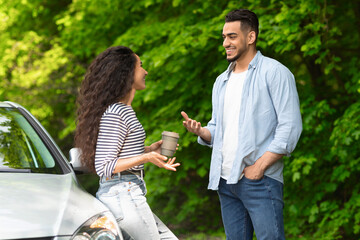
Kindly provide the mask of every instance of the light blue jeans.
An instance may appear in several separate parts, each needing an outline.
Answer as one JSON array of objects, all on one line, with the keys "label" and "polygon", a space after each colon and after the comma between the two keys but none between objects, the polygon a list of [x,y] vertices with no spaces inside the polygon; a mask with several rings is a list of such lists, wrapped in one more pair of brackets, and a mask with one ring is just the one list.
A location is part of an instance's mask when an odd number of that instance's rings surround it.
[{"label": "light blue jeans", "polygon": [[102,177],[100,180],[100,186],[95,196],[110,209],[116,218],[125,240],[145,240],[174,239],[178,239],[154,213],[151,210],[146,200],[146,188],[144,180],[140,176],[134,175],[122,175],[120,176],[116,175],[111,178]]},{"label": "light blue jeans", "polygon": [[249,240],[253,239],[253,234],[254,230],[258,240],[285,240],[283,217],[283,183],[265,176],[259,180],[251,180],[244,177],[236,184],[227,184],[225,180],[221,178],[218,191],[220,200],[222,216],[227,240]]}]

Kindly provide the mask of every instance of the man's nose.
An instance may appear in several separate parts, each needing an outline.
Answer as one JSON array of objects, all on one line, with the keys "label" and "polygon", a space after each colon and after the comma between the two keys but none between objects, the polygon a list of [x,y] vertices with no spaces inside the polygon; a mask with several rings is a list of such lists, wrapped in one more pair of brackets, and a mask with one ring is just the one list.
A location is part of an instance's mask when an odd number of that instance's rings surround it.
[{"label": "man's nose", "polygon": [[228,38],[224,38],[223,43],[223,47],[225,47],[225,48],[229,46],[229,43]]}]

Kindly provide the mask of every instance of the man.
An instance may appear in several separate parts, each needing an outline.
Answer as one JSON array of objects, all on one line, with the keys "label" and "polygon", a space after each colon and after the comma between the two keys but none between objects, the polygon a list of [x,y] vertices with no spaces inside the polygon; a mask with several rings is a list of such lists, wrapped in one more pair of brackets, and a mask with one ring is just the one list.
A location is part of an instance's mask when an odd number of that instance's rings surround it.
[{"label": "man", "polygon": [[221,206],[222,217],[227,239],[252,239],[254,230],[258,239],[285,239],[283,219],[283,156],[290,156],[296,145],[302,130],[302,124],[299,106],[299,102],[294,77],[288,69],[276,60],[264,56],[255,48],[258,35],[258,20],[256,14],[248,10],[240,9],[230,12],[226,17],[223,32],[223,45],[226,51],[227,59],[230,63],[228,69],[217,78],[213,87],[212,98],[212,118],[206,127],[202,127],[200,122],[190,119],[185,112],[181,113],[184,118],[183,124],[189,131],[198,135],[198,143],[213,147],[210,172],[209,189],[218,190]]}]

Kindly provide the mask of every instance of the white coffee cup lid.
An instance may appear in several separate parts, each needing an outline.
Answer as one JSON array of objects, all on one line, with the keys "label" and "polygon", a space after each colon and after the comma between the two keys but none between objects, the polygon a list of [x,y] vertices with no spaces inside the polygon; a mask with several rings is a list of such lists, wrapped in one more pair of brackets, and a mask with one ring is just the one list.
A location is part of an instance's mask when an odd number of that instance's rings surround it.
[{"label": "white coffee cup lid", "polygon": [[179,134],[175,132],[164,131],[163,130],[162,135],[166,134],[168,136],[179,138]]}]

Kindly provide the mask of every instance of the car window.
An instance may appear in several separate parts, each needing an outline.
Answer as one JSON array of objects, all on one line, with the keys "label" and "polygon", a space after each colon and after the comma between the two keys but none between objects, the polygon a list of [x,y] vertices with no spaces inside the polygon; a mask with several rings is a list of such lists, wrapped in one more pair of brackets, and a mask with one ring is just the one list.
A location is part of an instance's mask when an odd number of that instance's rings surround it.
[{"label": "car window", "polygon": [[40,137],[34,129],[19,111],[13,108],[0,108],[0,172],[24,172],[47,173],[59,174],[63,172]]}]

